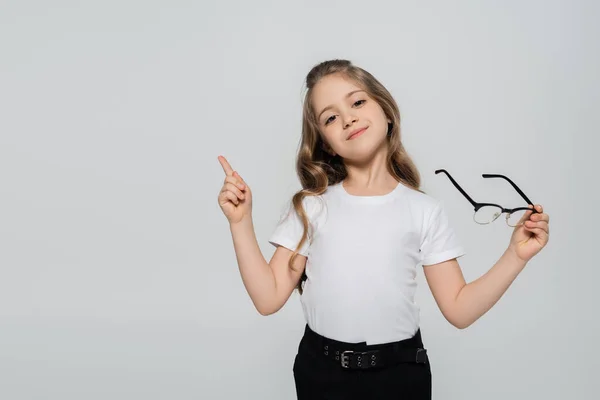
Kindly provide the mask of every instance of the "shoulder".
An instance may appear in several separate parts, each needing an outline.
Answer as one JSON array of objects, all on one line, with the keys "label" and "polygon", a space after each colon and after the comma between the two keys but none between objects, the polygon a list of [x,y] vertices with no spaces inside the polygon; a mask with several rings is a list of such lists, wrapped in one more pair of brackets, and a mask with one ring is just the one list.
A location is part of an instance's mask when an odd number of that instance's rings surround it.
[{"label": "shoulder", "polygon": [[426,216],[430,216],[441,209],[443,205],[441,201],[433,196],[419,191],[410,187],[406,186],[406,196],[409,202],[413,208],[422,212]]},{"label": "shoulder", "polygon": [[422,234],[427,234],[433,230],[448,225],[449,223],[443,201],[429,194],[421,192],[412,188],[408,188],[407,199],[408,197],[408,205],[410,208],[415,224],[419,226]]},{"label": "shoulder", "polygon": [[[326,206],[326,202],[327,192],[321,195],[307,195],[302,198],[301,205],[303,210],[306,214],[309,219],[312,219],[325,210]],[[298,211],[294,205],[293,196],[286,201],[283,211],[282,218],[288,217],[292,214],[298,216]]]}]

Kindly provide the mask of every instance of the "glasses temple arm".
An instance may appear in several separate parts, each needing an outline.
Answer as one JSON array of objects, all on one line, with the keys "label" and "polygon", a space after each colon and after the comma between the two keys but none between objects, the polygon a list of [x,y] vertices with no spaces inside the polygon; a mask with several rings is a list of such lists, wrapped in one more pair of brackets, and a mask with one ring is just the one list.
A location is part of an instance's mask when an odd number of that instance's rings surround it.
[{"label": "glasses temple arm", "polygon": [[435,174],[438,174],[442,172],[447,175],[447,176],[458,191],[462,193],[465,198],[474,206],[472,207],[477,207],[477,203],[473,201],[473,200],[460,186],[452,177],[447,171],[443,169],[435,170]]},{"label": "glasses temple arm", "polygon": [[520,188],[512,181],[507,177],[503,175],[497,174],[482,174],[483,178],[500,178],[504,179],[510,183],[513,187],[522,197],[528,204],[533,205],[533,204]]}]

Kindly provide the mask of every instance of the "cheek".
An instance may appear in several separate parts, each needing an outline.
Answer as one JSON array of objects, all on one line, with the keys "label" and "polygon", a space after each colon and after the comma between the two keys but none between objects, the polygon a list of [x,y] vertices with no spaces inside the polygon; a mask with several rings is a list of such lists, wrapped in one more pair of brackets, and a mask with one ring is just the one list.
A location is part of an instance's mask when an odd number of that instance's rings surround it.
[{"label": "cheek", "polygon": [[387,134],[388,126],[387,118],[383,112],[379,110],[374,110],[370,115],[369,120],[370,124],[379,134],[384,136]]},{"label": "cheek", "polygon": [[383,110],[380,106],[373,102],[371,102],[369,106],[364,108],[365,116],[368,120],[369,119],[372,124],[383,125],[387,125],[387,118]]},{"label": "cheek", "polygon": [[336,145],[335,140],[335,136],[332,134],[331,129],[328,129],[323,131],[320,135],[323,142],[331,147],[335,147]]},{"label": "cheek", "polygon": [[336,120],[328,125],[327,127],[321,127],[320,132],[321,137],[329,143],[336,140],[339,136],[341,131],[343,131],[343,128],[339,120]]},{"label": "cheek", "polygon": [[377,106],[377,110],[378,116],[379,119],[382,124],[387,126],[387,117],[385,114],[385,113],[381,107]]}]

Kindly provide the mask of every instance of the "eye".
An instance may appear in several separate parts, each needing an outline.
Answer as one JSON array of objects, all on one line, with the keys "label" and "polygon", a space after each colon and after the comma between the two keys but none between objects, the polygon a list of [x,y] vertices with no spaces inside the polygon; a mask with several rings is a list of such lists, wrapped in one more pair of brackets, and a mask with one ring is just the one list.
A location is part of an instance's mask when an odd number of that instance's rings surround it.
[{"label": "eye", "polygon": [[333,115],[331,116],[325,120],[325,125],[330,124],[328,123],[332,122],[332,118],[336,117],[334,116],[336,115]]},{"label": "eye", "polygon": [[[335,118],[335,115],[333,115],[331,116],[325,120],[324,124],[327,125],[332,122],[333,122],[333,118]],[[365,103],[367,101],[365,100],[359,100],[355,102],[354,101],[353,106],[359,106]]]}]

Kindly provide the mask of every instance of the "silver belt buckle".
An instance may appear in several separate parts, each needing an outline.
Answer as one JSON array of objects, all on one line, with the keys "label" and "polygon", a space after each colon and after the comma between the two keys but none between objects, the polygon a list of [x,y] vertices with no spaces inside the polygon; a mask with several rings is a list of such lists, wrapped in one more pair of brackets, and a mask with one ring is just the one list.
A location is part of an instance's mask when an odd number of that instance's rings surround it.
[{"label": "silver belt buckle", "polygon": [[344,368],[349,368],[350,355],[354,353],[353,351],[343,351],[341,355],[341,366]]}]

